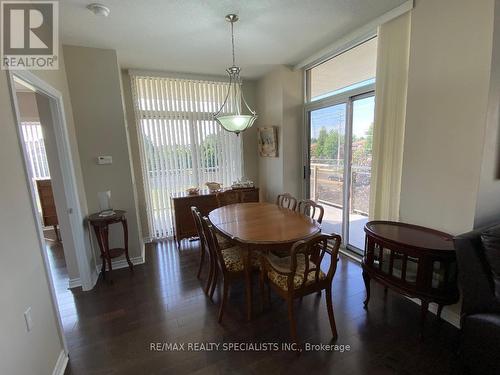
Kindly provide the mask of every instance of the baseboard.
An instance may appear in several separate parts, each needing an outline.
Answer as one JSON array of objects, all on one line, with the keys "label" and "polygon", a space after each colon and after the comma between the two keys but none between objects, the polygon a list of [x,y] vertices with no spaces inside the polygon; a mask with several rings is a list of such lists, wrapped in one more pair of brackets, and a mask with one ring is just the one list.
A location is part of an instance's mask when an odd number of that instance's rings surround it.
[{"label": "baseboard", "polygon": [[78,276],[78,278],[69,279],[69,289],[75,288],[77,287],[82,287],[81,280]]},{"label": "baseboard", "polygon": [[[452,310],[447,306],[444,306],[441,314],[441,318],[454,326],[459,329],[461,328],[460,323],[460,313],[457,312]],[[428,311],[434,314],[435,315],[437,315],[437,304],[433,303],[432,302],[429,306]],[[407,297],[409,299],[420,306],[422,301],[418,300],[420,299]],[[451,305],[454,306],[456,305]]]},{"label": "baseboard", "polygon": [[68,356],[63,349],[61,351],[55,365],[52,375],[64,375],[65,370],[68,362]]},{"label": "baseboard", "polygon": [[[126,259],[117,259],[112,261],[112,266],[113,270],[116,270],[128,267],[128,263],[127,263]],[[82,286],[80,278],[75,278],[73,279],[69,279],[69,287],[70,289]],[[98,263],[100,264],[96,264],[96,272],[92,274],[93,278],[92,282],[94,286],[98,279],[101,269],[102,263]],[[132,258],[130,259],[133,265],[139,265],[145,263],[145,260],[143,256]]]},{"label": "baseboard", "polygon": [[[126,259],[117,259],[113,261],[112,262],[112,269],[115,270],[124,268],[128,267],[128,263],[127,263]],[[131,261],[133,265],[137,265],[144,264],[145,260],[143,256],[137,256],[139,257],[130,258]],[[102,263],[98,263],[100,264],[96,264],[96,270],[98,274],[100,273],[102,265]]]},{"label": "baseboard", "polygon": [[[460,313],[454,311],[447,306],[442,309],[441,318],[456,327],[460,329],[461,328],[460,323],[461,320]],[[343,255],[361,264],[361,257],[356,256],[355,254],[344,248],[340,250]],[[437,315],[437,304],[431,303],[429,306],[429,311],[435,315]],[[419,305],[421,305],[420,299],[407,297],[409,299]]]}]

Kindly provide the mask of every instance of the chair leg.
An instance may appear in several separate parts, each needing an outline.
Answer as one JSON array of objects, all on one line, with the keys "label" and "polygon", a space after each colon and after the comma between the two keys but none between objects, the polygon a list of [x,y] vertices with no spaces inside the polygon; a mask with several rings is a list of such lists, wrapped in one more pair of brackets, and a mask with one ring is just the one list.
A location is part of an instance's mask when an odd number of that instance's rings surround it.
[{"label": "chair leg", "polygon": [[225,306],[228,294],[228,286],[227,279],[226,281],[223,277],[223,293],[221,302],[219,310],[218,318],[218,322],[221,323],[223,315],[224,308]]},{"label": "chair leg", "polygon": [[290,328],[290,332],[291,340],[298,345],[299,345],[297,335],[296,323],[294,313],[294,307],[293,305],[294,301],[292,297],[287,298],[288,308],[288,315]]},{"label": "chair leg", "polygon": [[[269,281],[267,281],[267,286],[266,293],[267,304],[271,307],[271,287]],[[267,280],[267,278],[265,279]]]},{"label": "chair leg", "polygon": [[338,335],[337,336],[337,332],[334,314],[332,300],[331,291],[330,287],[329,289],[325,289],[325,294],[328,313],[331,329],[333,338],[336,339]]},{"label": "chair leg", "polygon": [[207,294],[208,296],[210,288],[213,282],[214,271],[214,267],[212,258],[209,253],[208,255],[209,257],[209,269],[208,273],[207,278],[205,289],[205,294]]},{"label": "chair leg", "polygon": [[210,300],[213,300],[213,296],[215,289],[217,285],[218,277],[218,272],[217,264],[216,264],[212,267],[214,268],[212,281],[211,288],[209,292],[209,296]]},{"label": "chair leg", "polygon": [[264,310],[265,306],[265,300],[266,302],[265,293],[265,288],[264,273],[261,269],[261,271],[259,275],[259,282],[260,294],[262,310]]},{"label": "chair leg", "polygon": [[197,274],[197,278],[200,279],[200,277],[202,269],[204,263],[205,255],[205,248],[203,244],[201,242],[200,245],[200,261],[198,270]]}]

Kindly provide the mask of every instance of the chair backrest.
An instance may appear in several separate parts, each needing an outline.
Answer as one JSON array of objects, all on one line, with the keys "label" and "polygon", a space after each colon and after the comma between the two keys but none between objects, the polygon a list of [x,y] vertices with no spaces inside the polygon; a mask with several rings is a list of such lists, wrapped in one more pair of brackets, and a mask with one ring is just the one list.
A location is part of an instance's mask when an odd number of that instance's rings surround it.
[{"label": "chair backrest", "polygon": [[207,246],[211,255],[215,257],[223,273],[227,272],[223,258],[222,252],[219,246],[217,238],[215,234],[215,230],[207,217],[203,217],[202,220],[204,235],[207,241]]},{"label": "chair backrest", "polygon": [[220,192],[216,193],[216,197],[219,207],[237,203],[241,203],[241,197],[239,192],[235,190],[226,190],[228,191]]},{"label": "chair backrest", "polygon": [[287,208],[293,210],[295,210],[297,205],[297,199],[290,194],[288,193],[282,193],[277,196],[276,204],[281,207]]},{"label": "chair backrest", "polygon": [[312,200],[306,199],[308,200],[302,200],[299,202],[297,210],[305,215],[306,215],[317,221],[317,222],[321,224],[323,218],[324,212],[324,207],[317,203]]},{"label": "chair backrest", "polygon": [[203,248],[207,248],[207,242],[205,234],[203,228],[203,224],[202,217],[201,213],[197,207],[193,206],[192,205],[191,210],[197,232],[200,239],[200,243]]},{"label": "chair backrest", "polygon": [[[303,280],[302,284],[299,288],[303,287],[308,279],[310,273],[313,273],[315,282],[319,282],[320,278],[321,265],[326,254],[330,255],[328,272],[326,274],[326,278],[329,284],[330,284],[334,276],[337,266],[337,261],[338,253],[341,242],[341,237],[336,234],[321,234],[308,240],[302,240],[297,242],[292,246],[291,253],[291,262],[290,269],[291,273],[288,277],[288,290],[293,290],[294,277],[299,276]],[[302,258],[300,263],[305,265],[303,268],[298,266],[299,263],[298,258]]]}]

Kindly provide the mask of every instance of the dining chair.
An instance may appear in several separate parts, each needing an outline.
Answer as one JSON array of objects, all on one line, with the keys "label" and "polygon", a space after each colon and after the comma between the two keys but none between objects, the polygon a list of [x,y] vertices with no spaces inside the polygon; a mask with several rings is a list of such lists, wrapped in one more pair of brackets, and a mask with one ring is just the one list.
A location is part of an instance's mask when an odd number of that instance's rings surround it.
[{"label": "dining chair", "polygon": [[312,200],[308,199],[304,200],[301,200],[298,204],[297,211],[303,214],[308,216],[312,219],[316,221],[321,225],[324,213],[324,207],[321,205]]},{"label": "dining chair", "polygon": [[[203,228],[209,251],[215,260],[215,265],[209,293],[209,297],[211,300],[217,283],[219,271],[222,275],[222,297],[219,309],[218,318],[219,324],[222,320],[223,314],[228,297],[229,286],[237,280],[245,278],[245,270],[243,249],[238,246],[222,249],[219,245],[215,234],[215,230],[207,217],[203,217]],[[259,268],[258,258],[252,256],[252,268],[257,269]]]},{"label": "dining chair", "polygon": [[288,193],[282,193],[277,196],[276,204],[281,207],[287,208],[293,210],[295,210],[297,205],[297,199],[290,194]]},{"label": "dining chair", "polygon": [[[287,301],[291,340],[298,345],[298,341],[294,309],[294,300],[313,293],[320,293],[325,290],[326,302],[330,325],[333,338],[337,338],[337,333],[332,302],[331,290],[332,282],[337,266],[337,257],[342,238],[335,234],[320,234],[307,241],[303,240],[297,242],[292,246],[290,257],[280,258],[270,254],[261,254],[260,261],[262,269],[260,276],[260,286],[263,299],[270,301],[269,291],[265,292],[264,285],[268,285],[282,298]],[[328,273],[322,272],[321,265],[327,253],[329,257]],[[326,261],[324,267],[326,268]]]},{"label": "dining chair", "polygon": [[235,190],[227,190],[225,191],[216,193],[216,197],[219,207],[221,207],[232,204],[241,203],[241,197],[240,192],[239,192]]},{"label": "dining chair", "polygon": [[[203,228],[203,217],[201,213],[197,207],[193,206],[191,208],[196,228],[200,242],[200,262],[197,274],[197,278],[200,279],[202,268],[204,263],[205,255],[208,254],[209,259],[208,263],[209,269],[207,280],[205,288],[205,292],[208,296],[209,292],[209,289],[212,283],[212,280],[216,271],[217,263],[215,255],[210,253],[210,251],[207,240],[205,232]],[[216,236],[218,245],[222,249],[231,248],[234,245],[229,240],[222,236],[217,233]],[[213,296],[213,290],[212,293]]]},{"label": "dining chair", "polygon": [[206,253],[208,253],[208,262],[209,270],[206,285],[204,291],[208,295],[214,270],[214,261],[213,257],[209,252],[208,244],[203,228],[203,222],[201,213],[197,207],[193,206],[192,205],[191,210],[200,242],[200,261],[198,270],[197,274],[197,278],[200,279],[201,273],[204,263]]}]

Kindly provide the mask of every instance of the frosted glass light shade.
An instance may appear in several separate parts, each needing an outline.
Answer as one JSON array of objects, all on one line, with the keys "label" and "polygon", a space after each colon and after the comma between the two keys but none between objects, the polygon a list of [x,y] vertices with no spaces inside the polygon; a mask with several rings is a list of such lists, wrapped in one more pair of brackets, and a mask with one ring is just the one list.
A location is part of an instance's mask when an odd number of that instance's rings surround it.
[{"label": "frosted glass light shade", "polygon": [[226,130],[238,134],[248,128],[252,126],[254,122],[257,117],[256,115],[222,115],[224,116],[219,116],[215,118],[218,123]]}]

